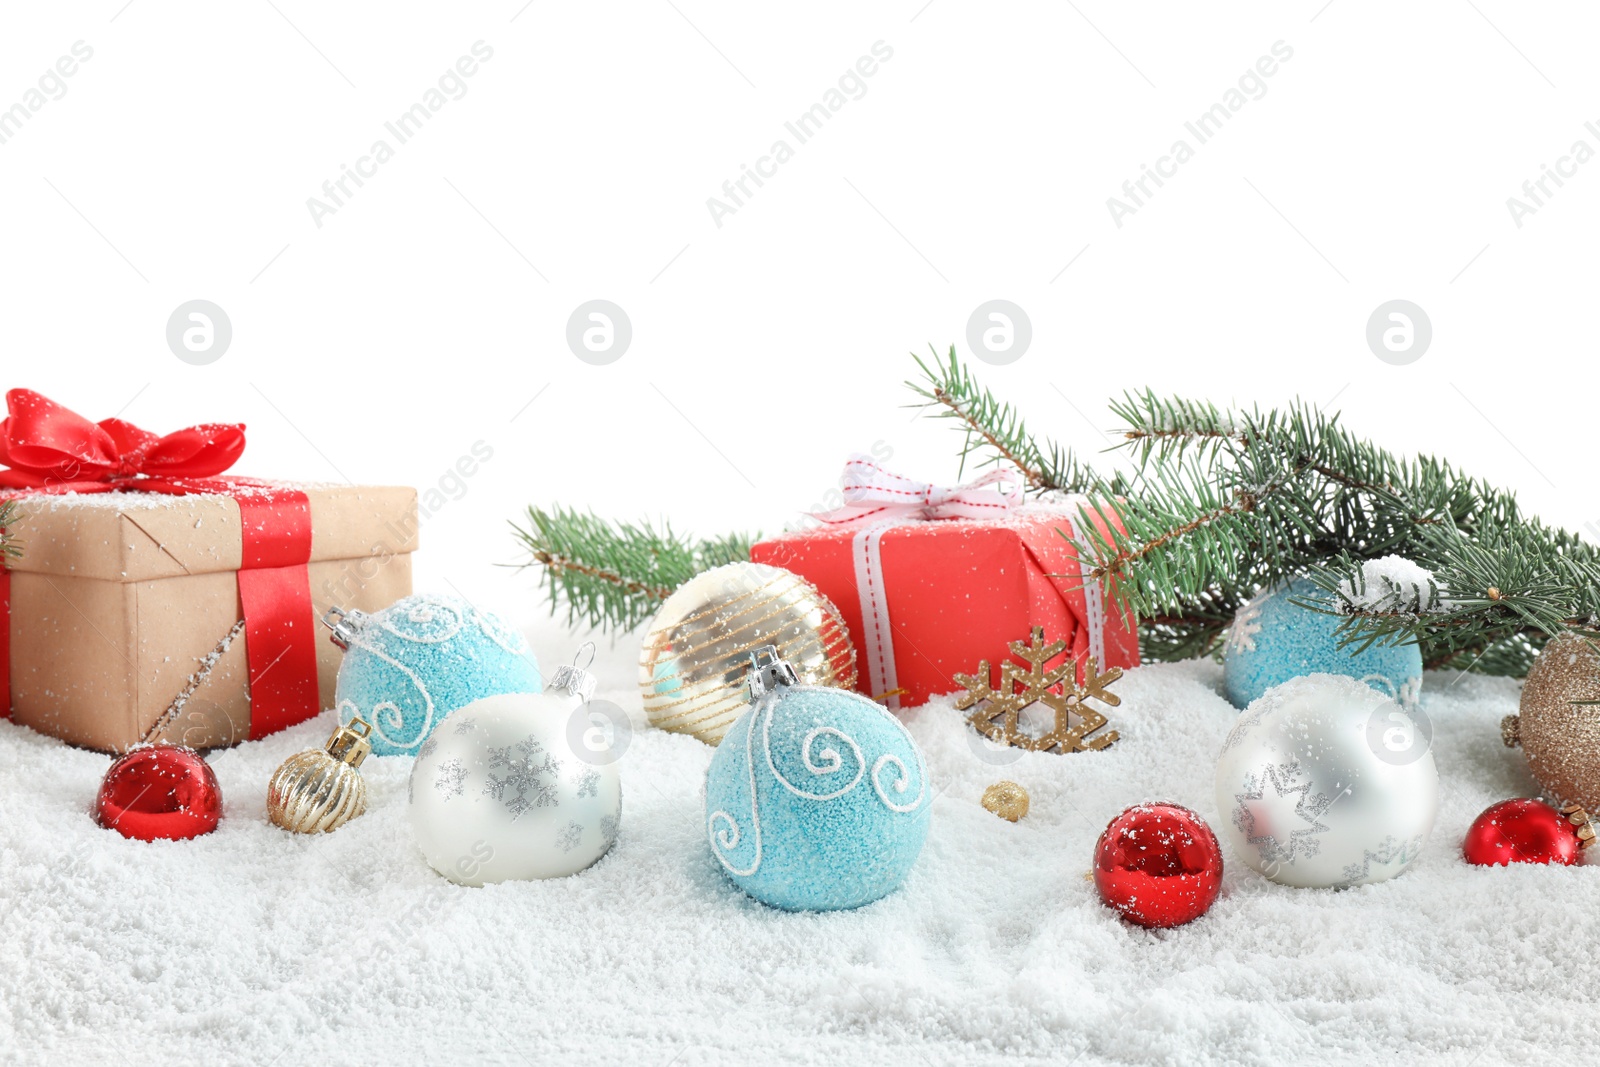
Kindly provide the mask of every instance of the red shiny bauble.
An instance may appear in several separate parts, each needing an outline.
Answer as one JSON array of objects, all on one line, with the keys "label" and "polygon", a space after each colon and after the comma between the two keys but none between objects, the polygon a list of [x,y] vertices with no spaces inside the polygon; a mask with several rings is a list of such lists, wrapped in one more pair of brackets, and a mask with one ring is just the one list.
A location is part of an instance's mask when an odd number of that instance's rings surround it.
[{"label": "red shiny bauble", "polygon": [[1511,799],[1494,804],[1478,816],[1469,828],[1463,843],[1463,853],[1468,862],[1479,865],[1505,865],[1510,863],[1573,864],[1579,859],[1581,842],[1577,829],[1553,807],[1535,799]]},{"label": "red shiny bauble", "polygon": [[194,750],[181,746],[160,744],[134,749],[116,760],[105,775],[96,800],[94,812],[97,822],[135,840],[188,839],[208,833],[218,826],[222,805],[220,787],[212,769]]},{"label": "red shiny bauble", "polygon": [[1172,927],[1189,922],[1208,911],[1219,891],[1223,867],[1220,846],[1212,830],[1198,814],[1178,805],[1162,803],[1131,806],[1111,821],[1096,843],[1094,859],[1094,880],[1102,900],[1136,925],[1152,928]]}]

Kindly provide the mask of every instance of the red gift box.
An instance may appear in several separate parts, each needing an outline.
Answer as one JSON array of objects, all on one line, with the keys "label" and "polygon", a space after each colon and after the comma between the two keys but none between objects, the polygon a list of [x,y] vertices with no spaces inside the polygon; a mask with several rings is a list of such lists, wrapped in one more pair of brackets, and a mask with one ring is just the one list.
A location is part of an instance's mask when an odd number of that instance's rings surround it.
[{"label": "red gift box", "polygon": [[[1042,625],[1047,640],[1066,639],[1068,648],[1061,658],[1076,659],[1080,681],[1090,655],[1102,668],[1139,665],[1138,634],[1098,584],[1082,582],[1074,526],[1082,521],[1078,506],[1018,505],[996,493],[966,493],[965,506],[948,504],[960,490],[926,489],[912,506],[844,508],[819,528],[785,534],[754,545],[752,560],[785,568],[808,579],[841,610],[862,665],[858,687],[870,696],[902,689],[900,704],[910,706],[961,688],[953,676],[974,671],[982,659],[998,666],[1009,660],[1009,644]],[[847,473],[846,500],[874,500],[872,492],[851,492],[861,475]],[[949,513],[989,515],[994,518],[942,518]],[[892,485],[920,487],[891,475]],[[852,465],[872,462],[858,457]]]}]

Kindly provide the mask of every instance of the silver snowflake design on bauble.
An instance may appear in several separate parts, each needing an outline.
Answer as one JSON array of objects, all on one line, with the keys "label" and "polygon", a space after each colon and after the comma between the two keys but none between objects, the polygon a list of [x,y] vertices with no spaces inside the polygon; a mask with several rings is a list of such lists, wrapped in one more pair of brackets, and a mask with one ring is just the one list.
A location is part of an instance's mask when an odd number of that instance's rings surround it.
[{"label": "silver snowflake design on bauble", "polygon": [[[1319,821],[1334,800],[1322,793],[1311,793],[1312,781],[1296,759],[1284,763],[1265,767],[1260,777],[1254,774],[1246,775],[1242,792],[1235,795],[1237,806],[1232,815],[1233,826],[1243,832],[1265,862],[1291,863],[1301,856],[1310,857],[1318,854],[1320,845],[1316,836],[1331,829]],[[1268,787],[1276,797],[1282,799],[1298,794],[1294,813],[1306,825],[1290,832],[1285,841],[1272,834],[1258,831],[1256,815],[1250,802],[1266,801]]]},{"label": "silver snowflake design on bauble", "polygon": [[583,832],[583,826],[574,820],[559,832],[554,843],[565,853],[569,852],[580,843]]},{"label": "silver snowflake design on bauble", "polygon": [[601,818],[599,826],[603,840],[608,844],[612,843],[616,840],[619,833],[620,825],[619,817],[615,815],[606,815]]},{"label": "silver snowflake design on bauble", "polygon": [[[489,749],[489,767],[504,769],[504,776],[489,773],[482,793],[503,804],[511,814],[514,821],[533,807],[559,806],[559,799],[555,779],[561,763],[542,751],[542,746],[532,734],[514,746]],[[543,754],[542,762],[535,761]]]},{"label": "silver snowflake design on bauble", "polygon": [[1361,863],[1348,865],[1344,868],[1341,888],[1351,886],[1368,878],[1374,862],[1384,866],[1398,863],[1403,867],[1415,859],[1421,849],[1424,838],[1420,834],[1404,842],[1398,842],[1392,835],[1386,837],[1375,850],[1364,849]]},{"label": "silver snowflake design on bauble", "polygon": [[1268,712],[1276,710],[1276,703],[1259,700],[1243,713],[1229,733],[1221,750],[1224,754],[1242,743],[1254,732]]},{"label": "silver snowflake design on bauble", "polygon": [[418,755],[418,759],[425,759],[429,757],[437,750],[438,744],[436,735],[430,735],[419,750]]},{"label": "silver snowflake design on bauble", "polygon": [[598,789],[601,779],[600,773],[592,768],[587,768],[578,780],[576,798],[591,797],[598,797]]},{"label": "silver snowflake design on bauble", "polygon": [[464,784],[468,776],[468,772],[459,759],[453,758],[446,761],[437,768],[434,786],[443,795],[445,802],[454,796],[461,796],[464,791]]},{"label": "silver snowflake design on bauble", "polygon": [[467,733],[477,728],[476,720],[470,717],[466,717],[456,724],[454,731],[456,735]]},{"label": "silver snowflake design on bauble", "polygon": [[1271,590],[1264,590],[1240,607],[1230,628],[1227,646],[1229,651],[1243,650],[1256,651],[1255,635],[1261,632],[1262,627],[1259,621],[1263,606],[1271,594]]}]

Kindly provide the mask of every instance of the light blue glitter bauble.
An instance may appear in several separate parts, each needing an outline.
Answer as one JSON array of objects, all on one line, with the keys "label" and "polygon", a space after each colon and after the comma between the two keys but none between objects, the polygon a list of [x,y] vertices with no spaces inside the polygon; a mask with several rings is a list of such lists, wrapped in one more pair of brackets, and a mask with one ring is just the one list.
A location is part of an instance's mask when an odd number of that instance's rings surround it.
[{"label": "light blue glitter bauble", "polygon": [[1306,579],[1298,579],[1272,590],[1263,591],[1240,609],[1230,629],[1225,651],[1225,682],[1229,701],[1243,709],[1271,688],[1292,679],[1316,673],[1342,675],[1359,679],[1405,706],[1414,706],[1420,693],[1422,666],[1420,651],[1415,644],[1388,645],[1379,643],[1352,655],[1353,647],[1340,648],[1335,631],[1342,619],[1291,603],[1292,599],[1327,601],[1328,594]]},{"label": "light blue glitter bauble", "polygon": [[348,644],[337,678],[336,701],[341,722],[358,715],[372,725],[372,750],[375,755],[413,754],[448,713],[483,697],[514,693],[540,693],[542,686],[536,660],[524,637],[493,615],[480,611],[461,598],[415,594],[373,614],[349,612],[336,631]]},{"label": "light blue glitter bauble", "polygon": [[713,755],[706,782],[706,819],[712,850],[732,880],[749,895],[769,905],[793,911],[849,909],[869,903],[895,890],[915,862],[927,835],[932,800],[924,759],[904,727],[883,707],[852,691],[790,684],[763,694],[730,728]]}]

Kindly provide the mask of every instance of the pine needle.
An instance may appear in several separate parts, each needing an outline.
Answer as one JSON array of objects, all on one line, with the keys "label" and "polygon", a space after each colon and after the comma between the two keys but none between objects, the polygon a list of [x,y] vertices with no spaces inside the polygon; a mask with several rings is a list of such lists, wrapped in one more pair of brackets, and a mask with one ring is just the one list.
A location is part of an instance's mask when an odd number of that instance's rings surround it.
[{"label": "pine needle", "polygon": [[[964,430],[963,457],[976,453],[1023,468],[1034,488],[1085,493],[1106,530],[1084,523],[1093,561],[1087,575],[1107,582],[1124,613],[1139,619],[1142,652],[1153,661],[1216,653],[1236,609],[1259,590],[1302,575],[1333,595],[1341,617],[1340,641],[1354,651],[1379,643],[1417,643],[1429,668],[1522,675],[1546,639],[1564,630],[1600,628],[1600,551],[1575,535],[1522,514],[1513,493],[1469,477],[1437,457],[1401,458],[1347,432],[1337,418],[1301,401],[1282,409],[1229,411],[1206,402],[1143,390],[1112,401],[1111,412],[1123,422],[1121,451],[1136,466],[1133,477],[1098,478],[1051,442],[1034,439],[1016,408],[993,397],[957,359],[953,346],[947,361],[917,362],[924,380],[907,384]],[[1424,612],[1397,600],[1355,610],[1339,591],[1361,586],[1363,562],[1394,554],[1430,570],[1435,608]]]},{"label": "pine needle", "polygon": [[591,626],[624,631],[653,616],[660,604],[693,575],[726,563],[749,559],[750,547],[760,537],[735,534],[703,540],[676,534],[669,524],[658,530],[650,523],[609,522],[591,513],[556,507],[547,510],[531,506],[527,512],[527,528],[512,523],[515,535],[530,555],[527,565],[543,567],[542,581],[549,591],[553,615],[565,604],[569,623],[581,620]]}]

